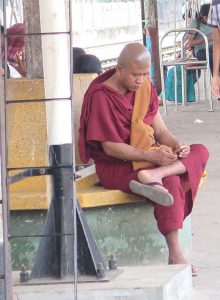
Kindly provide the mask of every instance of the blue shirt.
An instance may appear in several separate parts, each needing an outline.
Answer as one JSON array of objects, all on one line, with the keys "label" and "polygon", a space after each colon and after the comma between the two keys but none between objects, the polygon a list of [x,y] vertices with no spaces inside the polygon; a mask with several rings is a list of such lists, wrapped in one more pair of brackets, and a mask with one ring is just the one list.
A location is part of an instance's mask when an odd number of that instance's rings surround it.
[{"label": "blue shirt", "polygon": [[[207,37],[212,34],[212,29],[209,25],[205,24],[200,21],[193,20],[189,26],[187,27],[190,28],[194,28],[199,30],[204,33]],[[205,42],[202,44],[194,46],[194,51],[196,55],[199,49],[205,49]],[[197,33],[194,31],[190,32],[189,33],[189,34],[194,35],[194,39],[197,40],[203,38],[201,34]],[[209,42],[209,45],[210,47],[213,43],[214,42]]]}]

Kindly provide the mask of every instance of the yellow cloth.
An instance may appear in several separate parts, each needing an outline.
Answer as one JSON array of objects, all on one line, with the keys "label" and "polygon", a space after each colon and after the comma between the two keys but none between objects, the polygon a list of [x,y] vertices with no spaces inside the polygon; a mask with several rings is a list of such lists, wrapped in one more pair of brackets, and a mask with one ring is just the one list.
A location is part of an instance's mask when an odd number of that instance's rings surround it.
[{"label": "yellow cloth", "polygon": [[[147,113],[149,107],[151,94],[151,85],[150,80],[146,79],[140,88],[136,91],[135,98],[134,107],[132,115],[131,130],[130,144],[134,147],[146,150],[155,149],[159,149],[162,145],[155,144],[154,131],[152,127],[144,123],[144,119]],[[147,161],[139,162],[133,161],[132,163],[134,171],[143,168],[148,168],[156,165],[151,162]],[[207,174],[206,171],[204,171],[199,185],[205,187],[205,182]]]},{"label": "yellow cloth", "polygon": [[[155,144],[154,131],[152,127],[144,123],[144,119],[147,113],[149,107],[151,94],[151,84],[149,79],[146,79],[144,83],[141,86],[136,92],[135,96],[134,107],[132,115],[131,126],[131,130],[130,145],[136,148],[147,150],[160,147]],[[133,169],[136,170],[140,169],[154,166],[154,164],[148,161],[139,162],[133,161]]]}]

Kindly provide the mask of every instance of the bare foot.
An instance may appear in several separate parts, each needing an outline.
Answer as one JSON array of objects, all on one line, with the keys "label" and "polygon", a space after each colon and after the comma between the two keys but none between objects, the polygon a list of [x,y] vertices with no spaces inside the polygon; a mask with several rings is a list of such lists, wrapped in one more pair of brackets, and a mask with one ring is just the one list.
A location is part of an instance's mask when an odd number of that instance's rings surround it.
[{"label": "bare foot", "polygon": [[154,184],[154,186],[166,192],[168,192],[168,190],[163,187],[162,183],[162,179],[159,173],[154,169],[150,170],[145,170],[139,171],[138,176],[139,181],[144,184],[153,183],[158,183],[158,185],[156,184]]},{"label": "bare foot", "polygon": [[[169,256],[168,264],[189,264],[183,255],[180,254],[180,255]],[[199,271],[199,269],[193,265],[191,265],[192,272],[192,276],[197,276]]]}]

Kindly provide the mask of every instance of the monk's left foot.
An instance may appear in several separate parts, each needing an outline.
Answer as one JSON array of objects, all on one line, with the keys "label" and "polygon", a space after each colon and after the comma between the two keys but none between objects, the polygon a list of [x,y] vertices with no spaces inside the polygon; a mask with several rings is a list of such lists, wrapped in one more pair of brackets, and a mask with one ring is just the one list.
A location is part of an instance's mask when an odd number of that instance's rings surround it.
[{"label": "monk's left foot", "polygon": [[132,179],[129,183],[129,187],[130,189],[133,193],[141,195],[146,198],[158,204],[165,206],[169,206],[173,205],[173,198],[171,194],[158,182],[154,182],[143,184],[137,181],[133,180]]},{"label": "monk's left foot", "polygon": [[[181,257],[177,258],[177,257],[173,259],[169,258],[168,264],[190,264],[187,261],[184,257]],[[197,276],[199,272],[199,269],[193,265],[191,265],[192,275],[193,276]]]}]

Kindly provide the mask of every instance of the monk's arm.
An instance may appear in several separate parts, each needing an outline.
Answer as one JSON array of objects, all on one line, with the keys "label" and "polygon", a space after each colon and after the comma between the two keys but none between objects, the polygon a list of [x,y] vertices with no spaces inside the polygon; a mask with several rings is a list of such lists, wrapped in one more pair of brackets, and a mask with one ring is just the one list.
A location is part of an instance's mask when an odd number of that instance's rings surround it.
[{"label": "monk's arm", "polygon": [[152,126],[154,130],[155,140],[161,144],[166,145],[170,147],[174,150],[178,149],[182,144],[182,143],[175,138],[167,128],[163,120],[159,111],[158,111],[153,121]]},{"label": "monk's arm", "polygon": [[156,151],[152,150],[146,151],[142,149],[139,149],[124,143],[118,143],[107,141],[106,142],[102,142],[102,146],[105,153],[110,156],[123,160],[128,161],[149,161],[159,165],[168,165],[175,161],[177,158],[177,156],[173,154],[171,149],[170,148],[165,146]]},{"label": "monk's arm", "polygon": [[136,161],[148,161],[149,159],[149,155],[148,151],[142,150],[144,149],[139,149],[124,143],[119,143],[107,141],[103,142],[102,141],[102,146],[105,153],[110,156],[123,160]]}]

